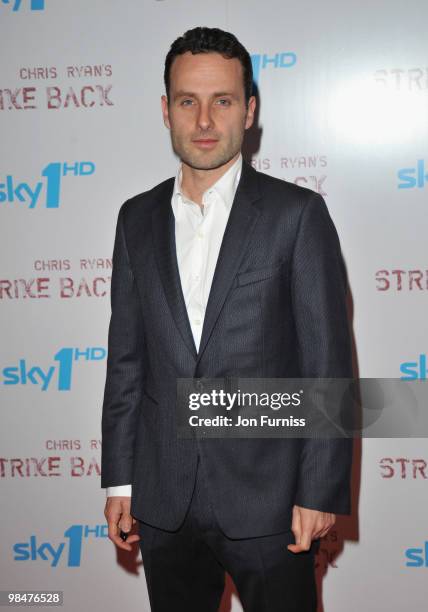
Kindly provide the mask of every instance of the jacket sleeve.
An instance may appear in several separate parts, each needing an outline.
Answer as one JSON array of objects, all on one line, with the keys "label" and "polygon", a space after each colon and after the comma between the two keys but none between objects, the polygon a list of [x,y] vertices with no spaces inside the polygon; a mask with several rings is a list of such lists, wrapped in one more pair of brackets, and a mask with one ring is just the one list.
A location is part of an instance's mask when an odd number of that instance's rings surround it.
[{"label": "jacket sleeve", "polygon": [[142,391],[144,367],[144,336],[141,304],[133,272],[130,265],[124,230],[124,219],[125,203],[120,209],[117,222],[113,254],[113,265],[111,281],[111,316],[108,334],[108,345],[107,368],[102,414],[101,488],[132,484],[134,442],[138,421],[138,414]]},{"label": "jacket sleeve", "polygon": [[[338,235],[323,198],[314,192],[305,205],[301,214],[292,258],[291,279],[293,311],[296,328],[301,376],[305,378],[352,378],[352,358],[351,339],[347,315],[346,301],[347,281]],[[297,492],[295,502],[299,506],[332,513],[349,514],[351,505],[350,485],[353,445],[353,438],[303,439]]]}]

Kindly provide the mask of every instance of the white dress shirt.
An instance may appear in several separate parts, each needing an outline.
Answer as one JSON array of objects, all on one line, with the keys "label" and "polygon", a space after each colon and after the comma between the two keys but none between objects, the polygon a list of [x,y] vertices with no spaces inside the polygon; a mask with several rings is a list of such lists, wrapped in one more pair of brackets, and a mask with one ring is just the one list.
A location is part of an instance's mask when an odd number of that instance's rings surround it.
[{"label": "white dress shirt", "polygon": [[[214,273],[222,240],[242,170],[242,156],[241,153],[235,163],[222,175],[218,181],[204,192],[202,198],[203,209],[184,195],[181,189],[182,175],[181,163],[175,179],[171,204],[175,220],[176,251],[181,284],[188,316],[195,344],[198,351],[200,342],[205,313]],[[107,487],[107,496],[131,496],[132,489],[130,485]]]}]

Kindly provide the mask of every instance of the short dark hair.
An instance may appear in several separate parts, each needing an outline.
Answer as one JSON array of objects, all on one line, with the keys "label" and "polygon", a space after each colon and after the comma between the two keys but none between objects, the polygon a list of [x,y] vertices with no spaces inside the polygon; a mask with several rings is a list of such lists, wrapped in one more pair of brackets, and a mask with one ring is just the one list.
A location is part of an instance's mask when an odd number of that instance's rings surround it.
[{"label": "short dark hair", "polygon": [[226,59],[236,58],[241,62],[243,73],[243,80],[246,104],[248,105],[249,98],[252,94],[253,84],[253,75],[251,58],[247,50],[238,40],[233,34],[222,30],[218,28],[197,27],[187,31],[173,42],[167,55],[165,60],[164,79],[167,98],[169,101],[170,79],[170,73],[172,64],[175,58],[179,55],[189,52],[193,54],[215,52],[219,53]]}]

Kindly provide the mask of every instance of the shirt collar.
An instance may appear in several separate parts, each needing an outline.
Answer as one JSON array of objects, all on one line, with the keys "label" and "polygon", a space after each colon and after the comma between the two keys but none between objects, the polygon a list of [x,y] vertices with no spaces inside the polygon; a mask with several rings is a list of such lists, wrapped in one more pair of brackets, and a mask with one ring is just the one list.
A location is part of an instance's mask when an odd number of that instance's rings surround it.
[{"label": "shirt collar", "polygon": [[[207,195],[210,191],[215,191],[218,195],[226,208],[230,209],[232,205],[241,174],[242,170],[242,154],[240,154],[235,162],[215,183],[204,192],[203,196]],[[185,199],[188,200],[181,190],[182,170],[182,164],[180,164],[175,178],[172,201],[173,214],[176,215],[179,204]]]}]

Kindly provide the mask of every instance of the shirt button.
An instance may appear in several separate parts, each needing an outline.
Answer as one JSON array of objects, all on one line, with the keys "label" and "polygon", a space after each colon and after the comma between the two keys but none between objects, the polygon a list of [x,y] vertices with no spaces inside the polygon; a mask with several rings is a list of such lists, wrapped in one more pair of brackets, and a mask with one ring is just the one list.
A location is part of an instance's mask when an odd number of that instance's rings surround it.
[{"label": "shirt button", "polygon": [[199,325],[201,324],[201,320],[199,319],[195,319],[194,322],[194,324]]},{"label": "shirt button", "polygon": [[205,236],[204,235],[203,232],[199,230],[197,233],[197,237],[201,239]]}]

